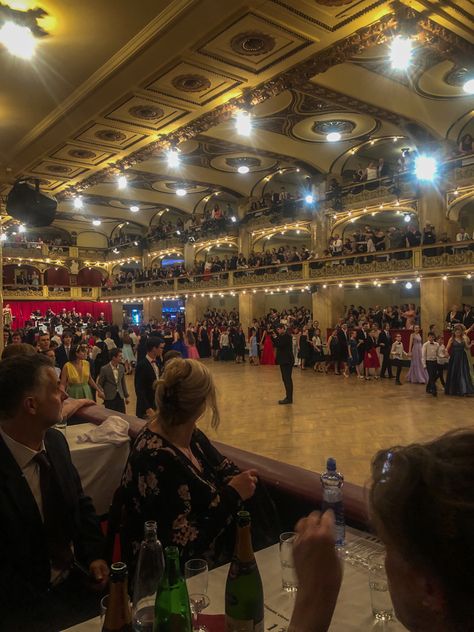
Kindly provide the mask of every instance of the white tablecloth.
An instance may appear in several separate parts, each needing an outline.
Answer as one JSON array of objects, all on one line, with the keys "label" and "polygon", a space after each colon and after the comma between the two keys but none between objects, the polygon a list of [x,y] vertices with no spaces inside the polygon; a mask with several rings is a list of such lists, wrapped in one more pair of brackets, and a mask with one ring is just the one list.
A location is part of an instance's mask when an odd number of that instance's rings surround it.
[{"label": "white tablecloth", "polygon": [[[376,622],[372,614],[368,581],[368,571],[363,568],[346,563],[344,565],[344,576],[340,594],[329,632],[400,632],[406,629],[397,621],[383,622]],[[291,593],[287,593],[282,590],[279,551],[279,546],[275,545],[256,553],[256,558],[263,581],[265,600],[265,632],[285,632],[292,612],[294,598]],[[211,603],[205,614],[222,614],[224,610],[225,585],[229,566],[225,565],[212,571],[209,575],[208,593]],[[99,618],[97,618],[69,629],[69,632],[100,632]],[[348,541],[359,536],[364,537],[362,533],[348,530]]]},{"label": "white tablecloth", "polygon": [[81,424],[68,426],[66,432],[66,437],[71,453],[72,460],[80,476],[85,493],[91,497],[98,516],[107,513],[114,493],[118,486],[128,457],[130,446],[129,442],[117,446],[111,444],[77,443],[77,436],[95,427],[92,423]]}]

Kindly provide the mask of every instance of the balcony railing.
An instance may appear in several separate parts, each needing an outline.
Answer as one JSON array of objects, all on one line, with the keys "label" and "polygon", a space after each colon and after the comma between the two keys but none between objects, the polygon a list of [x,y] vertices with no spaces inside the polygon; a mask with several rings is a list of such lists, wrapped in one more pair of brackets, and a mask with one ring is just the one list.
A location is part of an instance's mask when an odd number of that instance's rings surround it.
[{"label": "balcony railing", "polygon": [[339,279],[370,280],[376,276],[382,278],[408,273],[421,274],[422,272],[433,273],[448,271],[474,271],[474,240],[462,242],[440,243],[410,248],[384,250],[368,253],[355,253],[341,256],[320,258],[297,262],[287,262],[274,265],[200,274],[189,273],[180,277],[139,282],[134,281],[100,292],[103,298],[134,295],[187,293],[191,291],[232,289],[237,288],[241,289],[262,286],[275,287],[282,284],[308,282],[324,283]]},{"label": "balcony railing", "polygon": [[83,299],[95,300],[99,299],[99,287],[62,286],[44,285],[3,284],[3,293],[4,299],[52,299]]}]

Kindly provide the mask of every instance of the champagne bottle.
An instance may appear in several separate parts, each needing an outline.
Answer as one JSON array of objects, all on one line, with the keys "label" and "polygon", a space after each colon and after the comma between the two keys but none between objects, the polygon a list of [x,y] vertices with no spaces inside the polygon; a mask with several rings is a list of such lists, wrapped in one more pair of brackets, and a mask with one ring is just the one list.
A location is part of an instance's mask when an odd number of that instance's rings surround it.
[{"label": "champagne bottle", "polygon": [[153,521],[146,521],[144,527],[144,539],[141,543],[134,580],[132,613],[133,617],[133,625],[135,632],[153,632],[154,612],[157,588],[162,578],[164,570],[164,562],[161,544],[157,538],[157,523]]},{"label": "champagne bottle", "polygon": [[110,591],[107,609],[105,616],[102,632],[133,632],[132,623],[132,618],[127,587],[127,578],[128,572],[127,565],[122,562],[118,562],[111,565],[110,582]]},{"label": "champagne bottle", "polygon": [[264,622],[264,600],[262,583],[252,546],[250,525],[251,521],[248,511],[239,511],[237,517],[237,531],[235,548],[226,583],[225,600],[226,632],[263,632]]},{"label": "champagne bottle", "polygon": [[192,623],[188,592],[185,581],[181,572],[179,560],[179,552],[177,547],[165,547],[165,571],[161,581],[158,587],[155,605],[155,611],[154,632],[191,632],[192,628]]}]

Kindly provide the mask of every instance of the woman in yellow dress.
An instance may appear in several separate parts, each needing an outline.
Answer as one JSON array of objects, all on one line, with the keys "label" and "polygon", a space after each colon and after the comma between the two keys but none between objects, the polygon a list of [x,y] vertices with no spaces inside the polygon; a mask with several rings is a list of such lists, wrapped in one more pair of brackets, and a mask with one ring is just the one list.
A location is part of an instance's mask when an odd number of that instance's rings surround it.
[{"label": "woman in yellow dress", "polygon": [[94,388],[99,396],[104,400],[104,394],[101,388],[95,383],[90,374],[90,363],[86,360],[87,354],[87,346],[80,344],[73,347],[70,352],[70,359],[63,367],[61,375],[61,384],[69,396],[75,399],[79,399],[83,398],[92,399],[92,393],[91,389]]}]

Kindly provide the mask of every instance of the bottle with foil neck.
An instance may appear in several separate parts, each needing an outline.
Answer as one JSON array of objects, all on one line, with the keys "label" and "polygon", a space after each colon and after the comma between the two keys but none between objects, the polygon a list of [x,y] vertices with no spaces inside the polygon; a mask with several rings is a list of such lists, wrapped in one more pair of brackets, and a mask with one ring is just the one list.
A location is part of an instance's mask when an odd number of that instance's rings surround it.
[{"label": "bottle with foil neck", "polygon": [[122,562],[118,562],[111,565],[110,580],[110,590],[107,607],[102,632],[133,632],[131,611],[127,586],[128,569],[126,564]]}]

